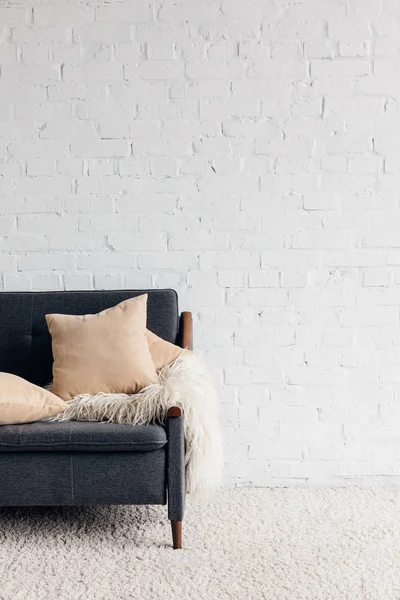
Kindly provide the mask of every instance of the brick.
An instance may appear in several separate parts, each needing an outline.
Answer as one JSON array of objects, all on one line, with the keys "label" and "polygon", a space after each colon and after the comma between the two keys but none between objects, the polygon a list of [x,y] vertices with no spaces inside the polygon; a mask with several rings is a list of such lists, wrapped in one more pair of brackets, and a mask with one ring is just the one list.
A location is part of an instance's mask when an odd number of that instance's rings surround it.
[{"label": "brick", "polygon": [[152,41],[146,45],[146,55],[149,60],[173,60],[176,56],[175,44],[169,43],[163,43],[162,41],[158,43]]},{"label": "brick", "polygon": [[34,23],[40,26],[44,25],[45,26],[54,24],[71,25],[86,23],[88,23],[92,20],[93,14],[92,10],[88,7],[74,2],[68,2],[68,5],[61,5],[58,3],[39,6],[34,7]]},{"label": "brick", "polygon": [[[274,59],[299,59],[302,53],[302,49],[300,43],[296,41],[291,41],[287,42],[274,42],[271,46],[271,57]],[[258,58],[257,56],[253,58]]]},{"label": "brick", "polygon": [[76,262],[77,269],[87,271],[100,271],[104,274],[104,270],[125,269],[132,269],[136,267],[136,260],[134,255],[126,252],[122,253],[113,252],[107,253],[94,253],[77,255]]},{"label": "brick", "polygon": [[228,291],[227,296],[227,305],[239,307],[244,306],[254,306],[258,307],[271,306],[285,306],[288,302],[288,294],[285,290],[275,289],[252,289],[246,290],[241,289],[237,290]]},{"label": "brick", "polygon": [[35,104],[24,102],[26,103],[17,104],[15,107],[15,115],[17,119],[28,119],[47,120],[49,117],[50,108],[49,104],[45,103],[41,104]]},{"label": "brick", "polygon": [[99,101],[87,102],[77,107],[77,115],[79,119],[93,121],[110,121],[111,116],[118,113],[120,121],[129,121],[134,118],[135,114],[132,106],[128,106],[124,104],[118,103],[111,99],[104,100],[100,99]]},{"label": "brick", "polygon": [[62,255],[58,254],[40,253],[29,253],[29,254],[18,256],[17,262],[19,271],[49,271],[58,270],[56,271],[71,270],[74,268],[74,256],[66,254]]},{"label": "brick", "polygon": [[134,80],[142,78],[146,80],[170,80],[183,79],[184,71],[184,65],[176,61],[167,61],[153,60],[140,63],[142,64],[132,63],[124,66],[124,76],[126,80]]},{"label": "brick", "polygon": [[253,384],[262,383],[260,384],[282,383],[283,379],[283,374],[281,370],[277,369],[271,369],[244,367],[239,368],[237,367],[229,367],[225,369],[225,383],[230,385],[233,384]]},{"label": "brick", "polygon": [[16,140],[10,143],[10,154],[18,158],[23,158],[27,157],[48,159],[61,158],[65,156],[67,151],[67,145],[65,140],[50,141],[46,140]]},{"label": "brick", "polygon": [[32,290],[45,291],[47,290],[50,291],[58,290],[62,289],[62,279],[61,275],[54,273],[49,273],[45,274],[39,273],[33,273],[30,278]]},{"label": "brick", "polygon": [[[176,208],[177,200],[177,196],[174,194],[160,194],[154,193],[152,194],[125,194],[116,199],[116,212],[125,215],[137,214],[160,213],[161,215],[161,220],[165,219],[167,213],[171,212]],[[146,220],[141,218],[139,226],[145,230],[147,229]],[[154,227],[154,218],[150,216],[148,225],[152,230]],[[176,223],[176,217],[174,217],[175,221]]]},{"label": "brick", "polygon": [[5,291],[29,291],[31,288],[31,281],[30,277],[26,274],[3,274],[3,285]]},{"label": "brick", "polygon": [[209,0],[206,0],[199,5],[199,3],[193,0],[179,0],[175,2],[168,0],[162,4],[159,14],[161,21],[174,21],[178,20],[182,21],[201,20],[212,20],[216,18],[219,11],[219,7]]},{"label": "brick", "polygon": [[220,132],[220,127],[216,124],[205,121],[197,121],[191,122],[181,119],[171,119],[164,123],[161,128],[161,134],[164,138],[173,140],[183,138],[189,139],[201,137],[201,136],[208,137],[212,137],[217,136]]},{"label": "brick", "polygon": [[367,20],[362,19],[346,18],[347,19],[338,21],[334,20],[328,22],[328,33],[329,37],[338,40],[354,41],[355,40],[365,40],[371,37],[374,33]]},{"label": "brick", "polygon": [[16,65],[18,56],[16,46],[2,46],[4,47],[0,47],[0,60],[2,65]]},{"label": "brick", "polygon": [[64,205],[63,200],[59,200],[49,196],[40,196],[36,197],[28,196],[27,198],[23,198],[18,195],[12,195],[8,196],[3,196],[0,201],[0,209],[3,214],[9,214],[13,215],[24,214],[47,213],[54,213],[57,211],[61,211]]},{"label": "brick", "polygon": [[267,270],[252,272],[249,273],[249,288],[273,288],[278,287],[279,283],[279,276],[277,271]]},{"label": "brick", "polygon": [[192,234],[188,233],[184,234],[182,232],[177,235],[172,234],[168,241],[168,248],[172,250],[190,250],[197,249],[199,245],[196,241],[201,239],[201,247],[205,250],[223,250],[227,248],[227,239],[226,235],[207,232],[199,232],[196,237],[195,241]]},{"label": "brick", "polygon": [[[150,160],[146,157],[142,157],[140,158],[133,158],[119,159],[117,162],[117,171],[119,175],[138,176],[142,175],[146,176],[151,174],[150,167]],[[157,165],[160,164],[156,162],[152,162],[152,166]],[[152,161],[156,161],[157,159],[153,157]],[[163,160],[168,161],[168,159],[160,159]]]},{"label": "brick", "polygon": [[300,155],[286,155],[288,156],[279,157],[276,162],[275,168],[276,174],[287,173],[295,174],[300,173],[308,173],[310,169],[310,159],[308,156]]},{"label": "brick", "polygon": [[107,23],[114,22],[125,23],[127,22],[132,23],[152,20],[152,13],[151,8],[147,3],[138,1],[131,5],[124,5],[119,4],[102,6],[96,9],[96,21]]},{"label": "brick", "polygon": [[72,192],[72,183],[70,178],[63,176],[58,176],[54,175],[53,177],[26,177],[17,182],[15,189],[17,194],[25,197],[30,195],[35,196],[50,196],[58,194],[63,195],[68,194]]},{"label": "brick", "polygon": [[348,57],[367,56],[368,54],[368,43],[360,41],[347,41],[339,43],[339,55],[344,57]]},{"label": "brick", "polygon": [[230,115],[237,117],[248,117],[248,118],[260,116],[260,101],[243,101],[235,100],[237,101],[211,100],[204,101],[200,100],[200,114],[201,118],[218,120],[223,119]]},{"label": "brick", "polygon": [[175,158],[160,157],[151,157],[149,164],[149,171],[151,175],[156,176],[166,176],[173,177],[177,176],[178,170],[178,162]]},{"label": "brick", "polygon": [[229,79],[227,80],[243,78],[245,74],[245,63],[238,60],[226,62],[220,62],[208,61],[193,63],[186,63],[186,72],[187,78],[195,80],[198,79]]},{"label": "brick", "polygon": [[4,163],[0,163],[0,176],[5,179],[9,179],[13,177],[20,177],[24,171],[24,167],[20,161],[14,161],[10,160],[10,161]]},{"label": "brick", "polygon": [[253,17],[249,17],[245,19],[227,19],[201,23],[199,28],[201,36],[206,39],[212,39],[217,41],[221,41],[232,38],[247,39],[253,39],[259,37],[260,33],[260,20]]},{"label": "brick", "polygon": [[363,307],[349,307],[341,311],[339,318],[340,326],[349,327],[367,327],[394,326],[397,321],[397,310],[393,307],[376,307],[367,306]]},{"label": "brick", "polygon": [[299,60],[295,60],[289,61],[281,59],[272,59],[268,61],[261,61],[254,62],[253,66],[248,69],[248,77],[261,78],[278,78],[303,79],[307,78],[307,66],[305,61]]},{"label": "brick", "polygon": [[[75,230],[73,234],[75,243],[75,248],[79,251],[105,251],[107,247],[105,236],[101,231],[96,233],[90,232],[81,233]],[[70,248],[71,233],[67,231],[61,231],[55,234],[51,233],[48,234],[48,244],[49,250],[68,252]]]},{"label": "brick", "polygon": [[279,280],[281,288],[304,288],[307,284],[307,275],[304,271],[292,269],[292,270],[287,269],[279,273]]},{"label": "brick", "polygon": [[303,268],[316,267],[320,266],[321,254],[317,251],[311,251],[305,250],[301,252],[294,249],[284,249],[280,250],[273,250],[262,253],[261,262],[262,268],[269,268],[271,267],[279,269],[286,268],[294,268],[299,267]]},{"label": "brick", "polygon": [[385,252],[365,249],[365,250],[352,249],[347,251],[332,251],[330,250],[326,252],[324,260],[325,265],[329,266],[344,267],[374,267],[384,265],[386,264],[386,257]]},{"label": "brick", "polygon": [[88,196],[76,196],[77,210],[81,213],[90,213],[88,214],[98,213],[102,214],[106,213],[110,213],[114,212],[115,201],[113,197],[102,194],[98,195],[96,194],[92,194]]},{"label": "brick", "polygon": [[221,287],[230,288],[246,287],[247,279],[246,273],[238,271],[222,270],[224,271],[218,271],[217,274],[218,283]]},{"label": "brick", "polygon": [[209,252],[201,254],[200,258],[200,263],[203,269],[212,267],[221,268],[255,268],[259,267],[260,261],[260,257],[259,253],[243,252],[239,253],[231,252]]},{"label": "brick", "polygon": [[55,232],[74,231],[76,226],[75,219],[57,214],[42,215],[39,214],[35,215],[25,215],[17,217],[18,230],[22,232],[39,233],[47,232],[51,233]]},{"label": "brick", "polygon": [[337,52],[337,48],[335,43],[331,40],[327,39],[313,39],[305,42],[304,47],[304,52],[306,57],[309,58],[326,59],[334,57]]},{"label": "brick", "polygon": [[336,155],[327,155],[321,159],[321,170],[342,173],[348,171],[349,162],[349,158],[344,155],[340,155],[334,154]]},{"label": "brick", "polygon": [[0,235],[3,236],[8,234],[12,232],[14,228],[15,224],[15,219],[11,216],[6,216],[2,215],[0,218]]},{"label": "brick", "polygon": [[[88,161],[88,175],[93,176],[115,175],[117,171],[117,163],[115,159],[110,159],[106,158],[104,159],[95,159]],[[82,172],[78,173],[82,175]],[[76,161],[79,163],[81,161]]]},{"label": "brick", "polygon": [[61,159],[57,160],[57,172],[61,175],[67,175],[73,177],[78,177],[82,175],[84,167],[83,161],[69,157],[70,158]]},{"label": "brick", "polygon": [[316,78],[321,77],[326,78],[330,78],[352,76],[362,76],[370,74],[370,62],[361,58],[348,58],[350,59],[334,60],[311,60],[311,76]]},{"label": "brick", "polygon": [[193,153],[193,145],[189,140],[183,139],[167,140],[163,139],[159,139],[155,142],[154,140],[142,138],[144,139],[134,139],[132,145],[133,154],[136,156],[147,155],[160,156],[191,156]]},{"label": "brick", "polygon": [[239,43],[239,56],[248,59],[256,60],[265,59],[269,58],[271,50],[268,44],[264,42],[253,42],[248,41]]},{"label": "brick", "polygon": [[32,84],[40,81],[42,85],[54,83],[60,80],[60,70],[58,65],[49,64],[51,65],[9,65],[5,64],[2,68],[2,80],[6,85]]},{"label": "brick", "polygon": [[260,187],[263,192],[270,192],[283,193],[284,197],[289,193],[287,192],[294,190],[298,193],[306,195],[313,194],[319,190],[320,186],[320,180],[314,175],[304,174],[282,174],[262,175]]},{"label": "brick", "polygon": [[81,216],[79,224],[79,231],[83,233],[102,232],[131,232],[137,229],[137,217],[128,217],[124,215],[112,213],[106,213],[104,214],[89,214],[89,216]]},{"label": "brick", "polygon": [[63,278],[64,282],[64,290],[89,290],[93,288],[92,282],[92,278],[91,274],[87,273],[75,273],[71,274],[65,274]]},{"label": "brick", "polygon": [[22,44],[63,44],[72,40],[72,29],[67,27],[56,25],[45,26],[29,25],[18,25],[12,28],[11,37],[12,42],[16,42]]},{"label": "brick", "polygon": [[307,193],[304,197],[303,205],[305,209],[310,210],[324,210],[335,209],[339,207],[340,198],[338,194],[321,192]]},{"label": "brick", "polygon": [[324,29],[324,24],[323,20],[301,19],[303,20],[283,20],[279,22],[274,22],[270,24],[267,22],[263,23],[263,35],[268,39],[277,40],[281,40],[285,39],[294,40],[300,39],[304,40],[323,37]]},{"label": "brick", "polygon": [[95,273],[94,278],[94,289],[100,290],[104,290],[111,289],[109,290],[122,289],[123,287],[123,277],[121,273]]},{"label": "brick", "polygon": [[[67,84],[63,81],[58,84],[50,85],[47,88],[48,99],[55,102],[75,100],[77,104],[77,110],[79,107],[79,102],[96,101],[103,99],[105,95],[105,90],[104,85],[100,82],[91,82],[89,86],[87,82],[71,82]],[[33,88],[36,93],[43,90]],[[78,118],[83,118],[79,115],[78,113]],[[32,93],[32,89],[31,87],[30,93]]]},{"label": "brick", "polygon": [[24,8],[9,6],[11,7],[0,7],[0,26],[9,25],[13,25],[27,22],[29,15],[29,11]]},{"label": "brick", "polygon": [[175,270],[197,268],[198,264],[198,256],[196,252],[178,251],[169,251],[169,252],[150,254],[140,254],[138,257],[138,266],[142,269],[164,269]]},{"label": "brick", "polygon": [[227,99],[231,96],[231,86],[230,82],[212,79],[208,80],[202,80],[191,82],[187,82],[171,83],[171,98],[187,98],[200,99],[202,100],[206,98]]},{"label": "brick", "polygon": [[139,251],[148,250],[155,251],[157,250],[162,251],[166,250],[167,242],[165,234],[158,232],[153,233],[153,235],[140,233],[140,234],[125,233],[125,234],[118,232],[107,236],[108,246],[116,252],[123,251]]},{"label": "brick", "polygon": [[36,195],[41,196],[64,195],[72,192],[72,183],[70,178],[63,176],[58,176],[54,175],[53,177],[27,177],[22,179],[15,185],[16,194],[24,196]]},{"label": "brick", "polygon": [[[348,154],[365,153],[373,150],[372,140],[372,136],[363,135],[353,136],[347,134],[343,135],[336,135],[326,141],[325,146],[327,154],[342,154],[340,153]],[[374,138],[374,143],[376,143],[376,138]],[[378,153],[379,149],[377,149]]]},{"label": "brick", "polygon": [[17,121],[12,120],[8,121],[0,121],[0,137],[4,139],[11,140],[24,138],[29,140],[31,138],[35,137],[37,133],[37,126],[34,122],[24,121]]},{"label": "brick", "polygon": [[47,121],[40,130],[39,135],[40,139],[63,139],[72,137],[75,138],[96,138],[98,135],[93,123],[91,123],[84,121],[70,119],[72,120],[60,121]]},{"label": "brick", "polygon": [[299,233],[292,236],[292,248],[311,249],[345,249],[349,248],[354,240],[354,233],[345,230],[327,231],[321,230],[323,231],[312,231]]},{"label": "brick", "polygon": [[153,276],[149,273],[141,272],[137,271],[131,272],[133,271],[128,271],[125,275],[125,287],[128,289],[151,289],[153,286]]},{"label": "brick", "polygon": [[382,171],[383,166],[383,162],[381,157],[370,154],[372,155],[359,156],[352,158],[349,163],[349,168],[350,172],[357,173],[377,173]]},{"label": "brick", "polygon": [[[115,59],[123,63],[130,63],[134,60],[138,61],[142,59],[144,55],[144,49],[139,44],[128,41],[123,41],[114,45],[114,51]],[[103,57],[107,60],[110,60],[112,58],[111,47],[110,47],[106,57]]]},{"label": "brick", "polygon": [[68,65],[64,65],[63,74],[63,80],[68,84],[74,82],[84,82],[90,79],[97,81],[102,81],[111,82],[121,80],[123,79],[123,69],[122,65],[114,61],[97,62],[93,61],[91,63],[82,66]]},{"label": "brick", "polygon": [[132,38],[132,26],[128,23],[90,23],[92,24],[74,26],[73,31],[73,35],[74,41],[84,44],[95,42],[103,44],[114,44],[129,43]]},{"label": "brick", "polygon": [[137,38],[140,43],[158,42],[162,40],[165,42],[170,41],[173,43],[184,43],[189,41],[189,31],[186,23],[179,21],[172,23],[163,23],[159,22],[144,23],[137,29]]},{"label": "brick", "polygon": [[47,239],[44,237],[27,236],[25,235],[21,236],[17,236],[14,234],[11,236],[6,237],[1,240],[0,246],[3,252],[23,252],[46,251],[47,247]]},{"label": "brick", "polygon": [[84,140],[80,140],[71,142],[71,151],[72,155],[78,158],[99,158],[122,157],[127,156],[130,151],[130,146],[128,142],[124,140],[98,140],[94,141]]}]

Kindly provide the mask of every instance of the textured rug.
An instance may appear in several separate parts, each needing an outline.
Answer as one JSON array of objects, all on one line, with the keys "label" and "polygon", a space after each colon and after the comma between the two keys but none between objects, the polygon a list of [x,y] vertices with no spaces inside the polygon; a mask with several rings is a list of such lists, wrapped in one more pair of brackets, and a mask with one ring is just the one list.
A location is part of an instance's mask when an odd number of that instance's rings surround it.
[{"label": "textured rug", "polygon": [[384,488],[364,489],[342,489],[250,489],[224,490],[207,506],[189,506],[184,526],[184,551],[172,551],[165,507],[113,507],[0,509],[0,600],[166,600],[170,599],[211,600],[400,600],[400,490]]}]

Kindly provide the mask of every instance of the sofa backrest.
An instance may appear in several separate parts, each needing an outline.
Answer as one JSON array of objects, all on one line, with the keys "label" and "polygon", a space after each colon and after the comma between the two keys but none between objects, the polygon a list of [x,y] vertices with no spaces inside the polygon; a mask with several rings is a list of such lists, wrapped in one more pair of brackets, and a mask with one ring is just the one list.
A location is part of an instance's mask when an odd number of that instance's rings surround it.
[{"label": "sofa backrest", "polygon": [[176,292],[172,290],[108,290],[102,291],[10,292],[0,292],[0,371],[16,374],[38,385],[44,385],[52,380],[52,365],[53,361],[50,335],[46,324],[45,315],[49,313],[56,313],[77,315],[94,314],[130,298],[148,292],[147,326],[150,330],[170,342],[177,343],[179,326],[178,301]]}]

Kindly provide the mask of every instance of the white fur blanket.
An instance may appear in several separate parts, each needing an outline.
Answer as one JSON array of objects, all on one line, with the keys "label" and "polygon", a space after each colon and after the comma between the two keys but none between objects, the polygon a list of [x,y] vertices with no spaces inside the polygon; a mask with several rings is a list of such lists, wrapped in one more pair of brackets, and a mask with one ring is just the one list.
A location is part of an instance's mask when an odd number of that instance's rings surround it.
[{"label": "white fur blanket", "polygon": [[100,393],[94,396],[83,394],[68,402],[69,406],[65,412],[51,419],[61,421],[73,420],[90,421],[105,421],[129,424],[165,423],[168,409],[172,406],[178,406],[182,409],[184,417],[184,430],[186,446],[185,457],[187,491],[197,498],[203,497],[221,484],[222,468],[222,444],[218,419],[218,397],[210,375],[203,361],[192,353],[183,352],[176,360],[159,371],[159,383],[148,386],[135,395]]}]

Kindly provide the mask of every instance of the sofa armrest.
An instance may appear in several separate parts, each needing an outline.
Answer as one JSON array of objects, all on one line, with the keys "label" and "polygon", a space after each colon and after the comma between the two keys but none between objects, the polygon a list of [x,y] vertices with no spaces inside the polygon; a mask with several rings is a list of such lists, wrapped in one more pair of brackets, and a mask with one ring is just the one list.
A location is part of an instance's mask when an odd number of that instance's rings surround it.
[{"label": "sofa armrest", "polygon": [[179,345],[184,349],[193,350],[193,320],[191,312],[186,311],[181,313],[180,321],[179,334]]},{"label": "sofa armrest", "polygon": [[185,475],[185,449],[183,421],[184,417],[180,408],[175,406],[168,409],[166,428],[168,444],[167,447],[167,475],[168,497],[168,518],[172,521],[182,521],[184,512],[186,488]]}]

